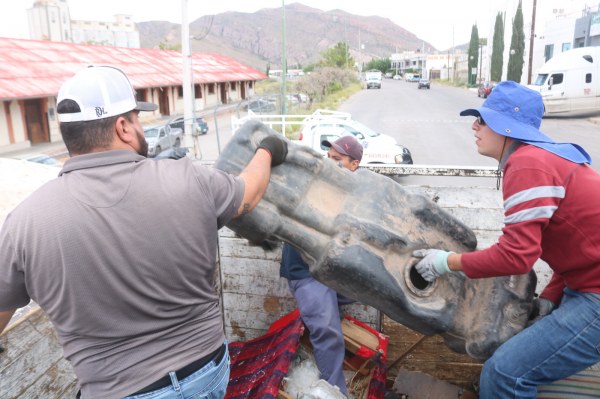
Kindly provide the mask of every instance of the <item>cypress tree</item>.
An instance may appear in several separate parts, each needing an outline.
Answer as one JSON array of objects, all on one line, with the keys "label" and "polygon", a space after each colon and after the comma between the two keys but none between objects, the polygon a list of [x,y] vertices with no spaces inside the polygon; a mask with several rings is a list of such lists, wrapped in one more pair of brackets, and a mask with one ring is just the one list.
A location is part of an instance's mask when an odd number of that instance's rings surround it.
[{"label": "cypress tree", "polygon": [[493,46],[491,59],[491,63],[490,80],[498,82],[502,79],[503,62],[504,44],[504,27],[502,13],[498,12],[495,23],[493,39]]},{"label": "cypress tree", "polygon": [[478,29],[476,23],[472,27],[472,31],[470,41],[468,55],[468,77],[470,85],[474,85],[477,80],[477,72],[472,73],[473,70],[477,70],[478,63],[479,59],[479,40]]},{"label": "cypress tree", "polygon": [[507,79],[520,83],[521,81],[522,72],[524,61],[525,37],[523,28],[523,24],[522,1],[520,0],[517,9],[513,22],[513,28],[510,47],[510,53],[507,74]]}]

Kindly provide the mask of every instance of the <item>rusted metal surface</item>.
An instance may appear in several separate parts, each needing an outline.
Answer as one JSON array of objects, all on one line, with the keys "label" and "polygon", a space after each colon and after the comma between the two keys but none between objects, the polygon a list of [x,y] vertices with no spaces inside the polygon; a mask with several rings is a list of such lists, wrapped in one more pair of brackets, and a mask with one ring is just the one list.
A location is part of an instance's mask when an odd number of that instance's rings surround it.
[{"label": "rusted metal surface", "polygon": [[496,167],[451,166],[429,165],[415,165],[393,164],[387,164],[375,165],[371,164],[363,167],[364,168],[382,175],[391,176],[416,175],[431,176],[448,176],[471,177],[497,177],[499,172]]},{"label": "rusted metal surface", "polygon": [[[256,244],[268,239],[279,239],[290,243],[298,248],[309,262],[313,276],[343,294],[379,309],[393,319],[426,335],[441,334],[450,348],[478,359],[486,359],[503,342],[524,328],[527,320],[536,283],[535,272],[527,275],[475,280],[468,279],[461,273],[450,273],[432,283],[425,282],[413,267],[418,260],[412,257],[412,250],[431,247],[460,252],[475,250],[477,244],[474,233],[470,229],[425,197],[411,192],[388,178],[363,169],[353,173],[339,167],[310,148],[290,143],[286,163],[273,169],[268,189],[261,203],[249,214],[235,220],[228,227]],[[240,173],[252,157],[261,139],[275,132],[259,122],[251,121],[238,130],[216,162],[216,167],[234,174]]]}]

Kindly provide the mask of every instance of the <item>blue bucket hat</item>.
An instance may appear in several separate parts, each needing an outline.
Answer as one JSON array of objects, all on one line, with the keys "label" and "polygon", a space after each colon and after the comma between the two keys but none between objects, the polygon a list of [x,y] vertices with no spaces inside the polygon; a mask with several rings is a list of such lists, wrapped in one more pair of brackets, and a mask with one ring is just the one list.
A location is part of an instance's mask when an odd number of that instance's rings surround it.
[{"label": "blue bucket hat", "polygon": [[543,149],[575,163],[591,163],[591,156],[580,146],[573,143],[558,143],[539,130],[544,112],[544,106],[540,93],[512,81],[501,81],[492,91],[481,107],[463,110],[459,115],[464,116],[481,116],[487,125],[496,133]]}]

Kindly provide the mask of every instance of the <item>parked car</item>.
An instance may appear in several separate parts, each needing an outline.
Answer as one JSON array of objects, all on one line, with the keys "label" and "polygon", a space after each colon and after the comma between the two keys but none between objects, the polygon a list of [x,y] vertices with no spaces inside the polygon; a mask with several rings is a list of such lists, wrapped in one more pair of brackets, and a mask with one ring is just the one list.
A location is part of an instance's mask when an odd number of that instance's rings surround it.
[{"label": "parked car", "polygon": [[430,89],[430,81],[427,79],[420,79],[418,82],[418,89],[425,88]]},{"label": "parked car", "polygon": [[421,78],[421,75],[417,74],[415,74],[410,77],[409,77],[408,81],[411,82],[419,82]]},{"label": "parked car", "polygon": [[396,139],[388,135],[377,132],[361,123],[351,119],[351,115],[343,112],[319,110],[305,120],[297,142],[315,149],[325,155],[329,149],[321,144],[323,140],[335,141],[336,139],[345,135],[352,135],[357,138],[364,148],[363,158],[360,164],[383,163],[413,164],[411,153],[408,149],[397,143]]},{"label": "parked car", "polygon": [[274,112],[276,109],[276,105],[272,102],[260,98],[258,99],[252,100],[247,103],[245,107],[246,110],[251,111],[257,113],[263,113]]},{"label": "parked car", "polygon": [[[199,135],[203,135],[207,133],[209,129],[208,125],[205,120],[201,117],[196,117],[192,123],[192,134]],[[184,121],[185,121],[184,117],[178,117],[169,122],[169,126],[180,129],[184,132],[185,130],[184,125]]]},{"label": "parked car", "polygon": [[485,83],[481,85],[478,89],[478,97],[487,98],[493,89],[496,83],[492,82],[485,82]]},{"label": "parked car", "polygon": [[158,124],[156,125],[144,126],[144,135],[148,144],[148,157],[154,157],[161,153],[163,150],[180,147],[183,137],[183,132],[181,129],[172,127],[168,124]]},{"label": "parked car", "polygon": [[401,75],[397,74],[393,76],[393,80],[400,80],[402,79]]},{"label": "parked car", "polygon": [[18,155],[14,156],[14,159],[17,159],[40,164],[61,168],[63,163],[56,158],[46,154],[40,153],[33,154],[26,154]]}]

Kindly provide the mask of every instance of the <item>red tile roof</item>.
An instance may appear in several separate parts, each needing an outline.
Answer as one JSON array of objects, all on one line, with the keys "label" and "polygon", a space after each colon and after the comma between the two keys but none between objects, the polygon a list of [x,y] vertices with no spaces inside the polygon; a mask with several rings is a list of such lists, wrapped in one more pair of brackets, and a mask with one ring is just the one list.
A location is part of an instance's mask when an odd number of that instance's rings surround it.
[{"label": "red tile roof", "polygon": [[[14,99],[43,97],[56,95],[62,83],[83,67],[90,65],[110,65],[122,69],[129,77],[134,88],[143,88],[182,85],[182,53],[177,51],[152,49],[139,49],[105,46],[7,38],[0,38],[0,99]],[[194,83],[203,83],[258,80],[268,78],[264,74],[223,55],[202,53],[193,53],[193,63]]]}]

